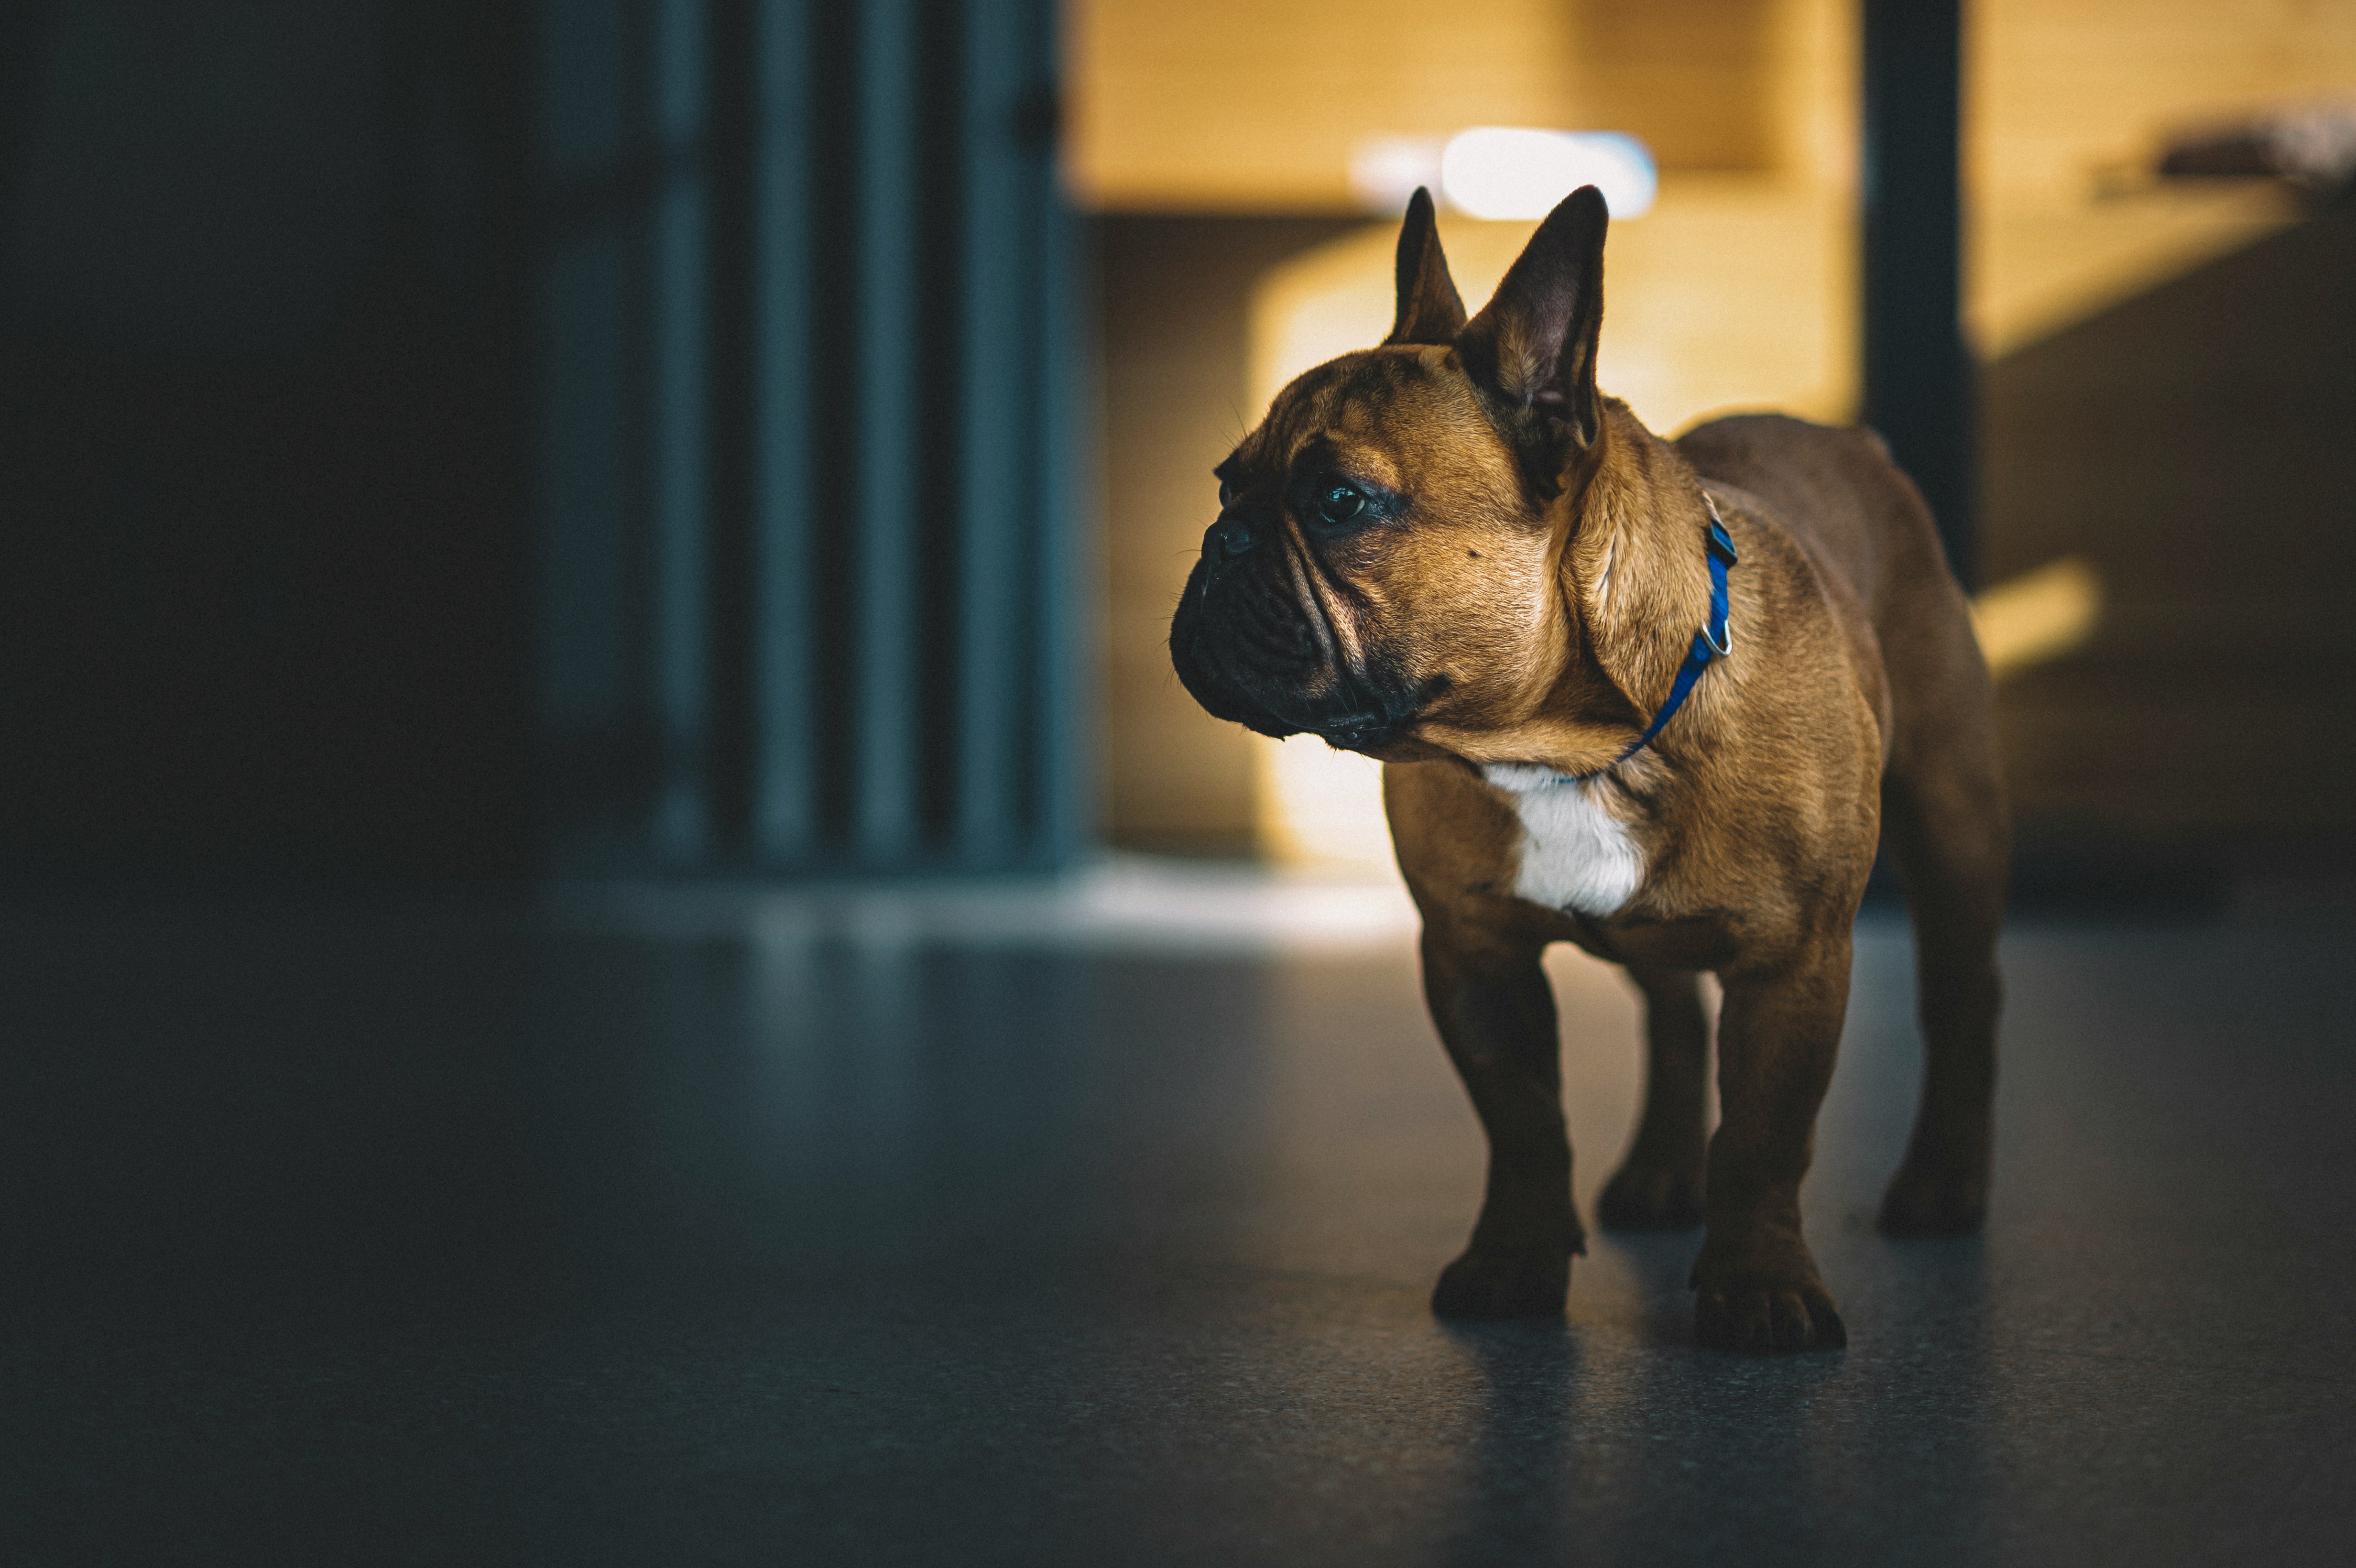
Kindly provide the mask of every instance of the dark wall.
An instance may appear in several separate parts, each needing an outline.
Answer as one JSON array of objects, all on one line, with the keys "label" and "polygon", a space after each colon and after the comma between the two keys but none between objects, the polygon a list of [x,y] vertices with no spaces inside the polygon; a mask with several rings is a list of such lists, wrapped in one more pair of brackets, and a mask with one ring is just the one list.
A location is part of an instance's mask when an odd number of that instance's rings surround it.
[{"label": "dark wall", "polygon": [[518,264],[519,59],[513,18],[502,7],[334,0],[145,5],[76,0],[19,12],[7,37],[0,276],[0,865],[20,874],[239,869],[507,874],[522,868],[527,805]]},{"label": "dark wall", "polygon": [[1999,692],[2001,730],[2018,812],[2030,832],[2183,843],[2356,842],[2356,657],[2345,631],[2347,585],[2356,578],[2356,211],[2343,206],[2193,272],[1996,361],[1985,375],[1985,551],[1992,581],[2074,553],[2092,560],[2107,598],[2097,636],[2081,653],[2013,677]]},{"label": "dark wall", "polygon": [[1087,310],[1054,177],[1055,11],[1044,0],[59,0],[0,14],[0,875],[200,874],[503,878],[561,871],[864,871],[1053,866],[1087,839],[1086,663],[1077,605],[1094,578],[1080,517],[1076,325]]}]

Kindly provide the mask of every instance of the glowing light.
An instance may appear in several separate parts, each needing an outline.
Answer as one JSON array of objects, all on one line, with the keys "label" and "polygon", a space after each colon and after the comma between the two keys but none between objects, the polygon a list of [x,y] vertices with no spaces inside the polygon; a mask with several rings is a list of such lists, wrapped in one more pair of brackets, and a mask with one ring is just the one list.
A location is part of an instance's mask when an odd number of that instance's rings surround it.
[{"label": "glowing light", "polygon": [[1364,138],[1353,147],[1348,164],[1352,189],[1366,211],[1389,214],[1402,213],[1417,187],[1439,187],[1443,141],[1437,137],[1384,134]]},{"label": "glowing light", "polygon": [[1487,219],[1541,219],[1573,190],[1590,183],[1601,191],[1613,219],[1634,218],[1651,208],[1657,187],[1656,170],[1645,146],[1631,135],[1611,132],[1576,133],[1491,126],[1468,129],[1451,138],[1441,152],[1439,170],[1448,203],[1473,217]]},{"label": "glowing light", "polygon": [[1384,875],[1395,875],[1387,823],[1382,801],[1381,764],[1364,755],[1329,749],[1323,741],[1305,735],[1277,741],[1255,736],[1263,850],[1277,861],[1353,867]]},{"label": "glowing light", "polygon": [[2089,643],[2099,624],[2104,601],[2103,581],[2094,567],[2081,557],[2064,557],[1985,591],[1971,603],[1973,624],[1992,674],[1999,679],[2017,670],[2063,656]]}]

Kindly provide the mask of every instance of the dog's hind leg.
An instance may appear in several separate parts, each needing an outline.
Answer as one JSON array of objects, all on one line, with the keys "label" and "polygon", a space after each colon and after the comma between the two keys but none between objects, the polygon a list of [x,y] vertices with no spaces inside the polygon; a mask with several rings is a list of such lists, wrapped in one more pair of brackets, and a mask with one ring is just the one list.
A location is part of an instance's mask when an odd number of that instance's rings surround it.
[{"label": "dog's hind leg", "polygon": [[1598,1200],[1597,1218],[1605,1229],[1622,1231],[1684,1229],[1702,1223],[1707,1149],[1707,1088],[1708,1026],[1696,971],[1630,965],[1627,971],[1645,999],[1646,1083],[1642,1116],[1625,1158]]},{"label": "dog's hind leg", "polygon": [[1584,1251],[1584,1235],[1570,1200],[1570,1152],[1562,1106],[1558,1025],[1553,997],[1535,944],[1472,938],[1427,924],[1422,944],[1425,990],[1432,1017],[1487,1136],[1491,1154],[1484,1201],[1469,1246],[1442,1274],[1431,1299],[1434,1313],[1451,1318],[1498,1318],[1559,1315],[1564,1309],[1571,1254]]},{"label": "dog's hind leg", "polygon": [[1704,1345],[1725,1349],[1793,1350],[1845,1345],[1845,1327],[1804,1240],[1798,1191],[1812,1157],[1814,1121],[1829,1082],[1847,1006],[1851,961],[1850,933],[1844,928],[1806,933],[1792,944],[1719,972],[1725,991],[1718,1040],[1721,1120],[1709,1144],[1706,1235],[1693,1268],[1697,1338]]},{"label": "dog's hind leg", "polygon": [[1944,735],[1933,756],[1915,755],[1884,779],[1882,833],[1903,883],[1915,935],[1919,1017],[1927,1051],[1919,1114],[1905,1157],[1885,1194],[1879,1222],[1891,1235],[1957,1233],[1977,1230],[1985,1217],[1989,1183],[1997,1024],[2001,993],[1996,954],[2010,854],[2007,811],[1984,726],[1966,726]]}]

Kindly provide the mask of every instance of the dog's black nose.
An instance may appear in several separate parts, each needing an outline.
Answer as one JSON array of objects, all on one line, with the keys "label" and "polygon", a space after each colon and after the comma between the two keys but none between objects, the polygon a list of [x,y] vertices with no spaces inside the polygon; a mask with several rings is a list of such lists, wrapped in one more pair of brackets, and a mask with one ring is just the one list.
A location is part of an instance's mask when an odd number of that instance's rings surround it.
[{"label": "dog's black nose", "polygon": [[1206,538],[1205,553],[1216,552],[1229,558],[1240,556],[1254,548],[1258,540],[1248,519],[1238,516],[1224,518],[1210,529]]}]

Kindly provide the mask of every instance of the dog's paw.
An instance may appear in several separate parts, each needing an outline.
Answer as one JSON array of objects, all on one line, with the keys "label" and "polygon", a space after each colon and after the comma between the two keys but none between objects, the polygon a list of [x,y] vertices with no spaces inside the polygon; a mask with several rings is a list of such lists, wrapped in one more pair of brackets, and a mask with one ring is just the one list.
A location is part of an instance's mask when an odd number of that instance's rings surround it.
[{"label": "dog's paw", "polygon": [[1840,1348],[1847,1344],[1846,1328],[1794,1225],[1746,1227],[1723,1235],[1715,1224],[1694,1264],[1691,1284],[1697,1292],[1696,1329],[1697,1343],[1708,1348],[1744,1351],[1795,1351]]},{"label": "dog's paw", "polygon": [[1737,1285],[1722,1290],[1702,1289],[1697,1298],[1696,1331],[1697,1342],[1705,1348],[1743,1351],[1797,1351],[1846,1347],[1846,1327],[1828,1296],[1819,1287],[1804,1285],[1788,1286]]},{"label": "dog's paw", "polygon": [[1981,1230],[1987,1212],[1987,1185],[1984,1179],[1920,1169],[1910,1165],[1900,1169],[1886,1191],[1879,1217],[1879,1228],[1887,1235],[1906,1237],[1968,1234]]},{"label": "dog's paw", "polygon": [[1430,1305],[1435,1316],[1460,1320],[1487,1320],[1563,1316],[1569,1276],[1569,1257],[1562,1253],[1476,1248],[1468,1251],[1441,1272]]},{"label": "dog's paw", "polygon": [[1639,1166],[1633,1163],[1623,1167],[1610,1179],[1599,1199],[1596,1211],[1599,1222],[1605,1230],[1640,1232],[1689,1229],[1701,1224],[1705,1219],[1702,1166]]}]

